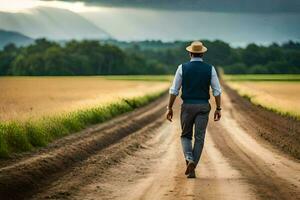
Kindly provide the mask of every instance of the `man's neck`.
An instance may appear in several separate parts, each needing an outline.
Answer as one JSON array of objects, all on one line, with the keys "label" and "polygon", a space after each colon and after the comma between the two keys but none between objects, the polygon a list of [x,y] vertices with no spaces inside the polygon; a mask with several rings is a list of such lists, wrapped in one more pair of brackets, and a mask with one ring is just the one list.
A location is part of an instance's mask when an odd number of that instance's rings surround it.
[{"label": "man's neck", "polygon": [[190,61],[192,62],[193,61],[202,61],[204,60],[200,57],[192,57]]}]

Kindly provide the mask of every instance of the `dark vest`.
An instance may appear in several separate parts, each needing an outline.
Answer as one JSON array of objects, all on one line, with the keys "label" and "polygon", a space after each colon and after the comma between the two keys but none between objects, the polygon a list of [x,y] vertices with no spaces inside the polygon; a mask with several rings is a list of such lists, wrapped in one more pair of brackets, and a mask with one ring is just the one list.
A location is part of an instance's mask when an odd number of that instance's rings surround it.
[{"label": "dark vest", "polygon": [[182,95],[181,97],[184,103],[190,103],[194,104],[201,103],[207,103],[210,97],[209,90],[209,89],[211,82],[211,76],[212,66],[201,61],[194,61],[183,64],[182,65]]}]

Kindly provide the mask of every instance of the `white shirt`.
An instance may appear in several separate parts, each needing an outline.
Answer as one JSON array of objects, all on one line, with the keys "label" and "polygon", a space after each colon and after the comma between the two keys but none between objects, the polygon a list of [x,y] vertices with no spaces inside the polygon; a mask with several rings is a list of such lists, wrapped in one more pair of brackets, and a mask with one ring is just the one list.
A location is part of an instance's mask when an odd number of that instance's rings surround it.
[{"label": "white shirt", "polygon": [[[174,78],[173,83],[169,91],[169,93],[177,96],[182,85],[182,65],[179,65]],[[212,65],[211,82],[211,89],[212,87],[213,96],[217,96],[221,95],[222,92],[217,74],[215,69]],[[191,62],[196,61],[201,61],[202,63],[203,59],[201,58],[200,58],[196,57],[198,58],[193,58],[192,57]]]}]

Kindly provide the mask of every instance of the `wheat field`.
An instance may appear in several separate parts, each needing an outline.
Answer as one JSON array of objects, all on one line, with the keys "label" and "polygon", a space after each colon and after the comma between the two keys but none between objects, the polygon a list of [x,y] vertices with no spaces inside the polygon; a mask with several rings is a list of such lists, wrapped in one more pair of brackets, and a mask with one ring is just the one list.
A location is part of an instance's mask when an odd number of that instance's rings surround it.
[{"label": "wheat field", "polygon": [[115,80],[110,80],[110,77],[104,77],[99,76],[95,77],[0,77],[0,121],[21,120],[32,118],[34,119],[43,116],[53,115],[57,113],[73,111],[79,109],[91,107],[95,105],[103,105],[110,102],[117,101],[123,98],[128,98],[146,95],[147,93],[159,92],[168,88],[170,83],[165,81],[134,81],[134,77],[129,80],[119,80],[114,77]]},{"label": "wheat field", "polygon": [[256,82],[250,81],[228,81],[229,86],[234,89],[237,90],[240,95],[248,97],[254,104],[260,105],[266,108],[271,109],[280,113],[285,114],[298,118],[300,118],[300,105],[299,101],[300,97],[300,81],[286,81],[288,82],[280,81],[260,81]]}]

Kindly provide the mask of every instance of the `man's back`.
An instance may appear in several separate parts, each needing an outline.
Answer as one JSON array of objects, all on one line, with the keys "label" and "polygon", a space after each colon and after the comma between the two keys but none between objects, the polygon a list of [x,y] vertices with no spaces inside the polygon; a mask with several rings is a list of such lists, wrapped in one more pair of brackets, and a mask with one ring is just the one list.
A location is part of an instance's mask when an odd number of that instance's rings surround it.
[{"label": "man's back", "polygon": [[201,61],[192,61],[182,65],[182,98],[185,103],[200,103],[207,102],[210,97],[209,93],[209,89],[211,82],[212,66]]}]

